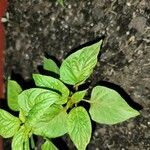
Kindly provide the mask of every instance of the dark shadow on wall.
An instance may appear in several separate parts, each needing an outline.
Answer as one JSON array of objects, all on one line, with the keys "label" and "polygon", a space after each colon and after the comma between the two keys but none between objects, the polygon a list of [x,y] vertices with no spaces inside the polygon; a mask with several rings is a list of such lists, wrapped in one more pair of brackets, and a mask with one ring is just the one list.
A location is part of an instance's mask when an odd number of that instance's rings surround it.
[{"label": "dark shadow on wall", "polygon": [[12,71],[10,79],[13,80],[14,80],[21,86],[23,90],[28,89],[34,87],[35,87],[35,85],[33,79],[31,79],[25,80],[20,74],[16,73],[13,71]]}]

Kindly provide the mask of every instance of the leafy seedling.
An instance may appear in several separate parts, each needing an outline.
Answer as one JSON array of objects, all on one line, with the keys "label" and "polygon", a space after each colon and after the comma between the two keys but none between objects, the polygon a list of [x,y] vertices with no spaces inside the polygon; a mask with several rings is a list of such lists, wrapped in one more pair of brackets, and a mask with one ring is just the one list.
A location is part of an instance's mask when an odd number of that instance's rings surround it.
[{"label": "leafy seedling", "polygon": [[[12,115],[4,110],[0,109],[0,135],[6,138],[13,137],[12,142],[12,150],[30,150],[30,145],[36,149],[33,138],[33,134],[39,136],[43,137],[45,140],[44,144],[41,147],[42,150],[58,150],[58,148],[52,143],[51,139],[62,136],[65,134],[68,134],[78,150],[85,150],[89,142],[90,142],[92,130],[91,119],[98,123],[110,125],[117,124],[136,116],[140,113],[132,108],[131,108],[121,96],[121,95],[112,89],[102,86],[97,86],[93,88],[90,98],[86,100],[87,89],[78,92],[78,87],[86,82],[89,77],[93,71],[97,63],[99,53],[102,42],[102,40],[94,44],[83,48],[74,53],[69,56],[64,60],[59,68],[54,61],[50,59],[44,58],[44,63],[43,68],[58,75],[59,79],[49,76],[38,74],[33,74],[33,78],[36,86],[35,88],[31,88],[23,91],[19,84],[15,81],[11,80],[8,80],[7,93],[8,105],[12,110],[20,112],[19,113],[18,117]],[[90,107],[88,111],[82,106],[80,102],[89,103]],[[74,88],[68,88],[67,85],[72,85]]]}]

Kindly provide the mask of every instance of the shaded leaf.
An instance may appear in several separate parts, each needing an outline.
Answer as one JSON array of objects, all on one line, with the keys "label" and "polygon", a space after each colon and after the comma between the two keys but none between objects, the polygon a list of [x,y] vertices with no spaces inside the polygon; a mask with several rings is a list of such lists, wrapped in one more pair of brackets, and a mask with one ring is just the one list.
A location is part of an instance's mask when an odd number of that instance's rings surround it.
[{"label": "shaded leaf", "polygon": [[59,74],[59,69],[56,63],[51,59],[44,58],[44,63],[43,68],[46,70],[53,72],[57,74]]},{"label": "shaded leaf", "polygon": [[21,123],[19,119],[16,117],[15,117],[9,113],[4,110],[0,109],[0,135],[5,138],[7,138],[11,137],[17,132],[19,128]]},{"label": "shaded leaf", "polygon": [[61,97],[60,101],[55,102],[58,104],[65,104],[67,101],[69,95],[69,91],[67,87],[59,80],[52,77],[38,74],[33,74],[33,78],[35,82],[36,86],[47,88],[52,89],[50,90],[54,90],[60,92],[61,96]]},{"label": "shaded leaf", "polygon": [[68,119],[68,132],[71,139],[74,143],[77,148],[77,149],[81,150],[85,150],[87,145],[89,142],[90,141],[92,128],[91,127],[91,122],[88,114],[86,110],[82,107],[76,107],[78,108],[73,108],[69,114]]},{"label": "shaded leaf", "polygon": [[22,88],[20,86],[16,81],[12,80],[8,80],[7,87],[7,99],[9,108],[15,111],[19,111],[18,102],[18,95],[22,92]]},{"label": "shaded leaf", "polygon": [[93,71],[93,70],[96,65],[97,61],[97,57],[100,50],[100,48],[102,41],[99,42],[90,46],[85,47],[72,54],[64,60],[60,68],[60,79],[65,83],[72,85],[76,85],[76,84],[80,85],[81,84],[90,76]]},{"label": "shaded leaf", "polygon": [[139,112],[130,107],[122,97],[115,91],[106,87],[102,86],[97,86],[93,89],[91,97],[91,106],[89,111],[91,116],[93,120],[99,123],[108,124],[114,124],[122,122],[132,117],[139,115]]}]

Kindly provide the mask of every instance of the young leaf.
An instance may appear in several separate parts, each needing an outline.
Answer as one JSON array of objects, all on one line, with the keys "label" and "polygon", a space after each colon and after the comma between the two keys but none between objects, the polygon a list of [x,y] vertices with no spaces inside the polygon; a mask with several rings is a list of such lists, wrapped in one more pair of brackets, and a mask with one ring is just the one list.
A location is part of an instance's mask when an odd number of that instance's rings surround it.
[{"label": "young leaf", "polygon": [[89,112],[93,120],[99,123],[108,124],[114,124],[122,122],[132,117],[139,115],[139,112],[130,107],[122,97],[115,91],[106,87],[102,86],[97,86],[93,89],[91,97],[91,106]]},{"label": "young leaf", "polygon": [[85,47],[78,51],[72,54],[64,60],[60,68],[60,78],[63,82],[71,85],[75,85],[77,84],[79,85],[83,83],[91,74],[92,73],[95,66],[97,62],[97,57],[100,50],[100,48],[102,41],[101,41],[97,43],[87,47]]},{"label": "young leaf", "polygon": [[8,80],[7,87],[7,96],[8,104],[9,108],[15,111],[19,111],[18,102],[18,95],[22,92],[22,88],[20,86],[16,81],[12,80]]},{"label": "young leaf", "polygon": [[56,146],[50,141],[46,141],[42,146],[41,149],[44,150],[58,150]]},{"label": "young leaf", "polygon": [[69,114],[68,119],[68,132],[70,136],[70,137],[74,143],[76,145],[77,149],[81,150],[85,150],[88,143],[89,143],[91,136],[91,130],[92,130],[91,126],[91,122],[88,114],[86,110],[82,107],[75,107],[77,108],[73,108]]},{"label": "young leaf", "polygon": [[86,93],[86,90],[82,91],[79,91],[73,94],[71,98],[71,100],[75,103],[77,103],[81,101],[84,97]]},{"label": "young leaf", "polygon": [[69,91],[67,87],[59,80],[52,77],[38,74],[33,74],[33,78],[35,82],[36,86],[47,88],[49,88],[49,89],[57,91],[61,93],[61,97],[60,101],[55,102],[58,104],[65,104],[67,101],[69,95]]},{"label": "young leaf", "polygon": [[65,134],[66,132],[67,134],[67,114],[65,110],[64,110],[62,106],[58,105],[55,105],[55,104],[51,106],[48,110],[38,121],[34,126],[32,131],[34,134],[50,138],[53,138],[61,136]]},{"label": "young leaf", "polygon": [[46,104],[48,106],[53,104],[54,102],[59,101],[60,101],[60,95],[58,93],[45,89],[36,88],[33,88],[26,90],[21,93],[18,97],[18,103],[20,108],[23,112],[24,115],[27,116],[29,111],[33,108],[33,106],[37,104],[42,102]]},{"label": "young leaf", "polygon": [[4,110],[0,109],[0,135],[5,138],[7,138],[11,137],[17,132],[19,128],[21,123],[19,119],[16,117],[15,117],[9,113]]},{"label": "young leaf", "polygon": [[56,63],[51,59],[44,58],[44,63],[43,68],[46,70],[53,72],[57,74],[59,74],[59,69]]},{"label": "young leaf", "polygon": [[29,145],[29,135],[30,129],[24,126],[22,126],[16,133],[13,138],[12,143],[12,150],[30,150]]}]

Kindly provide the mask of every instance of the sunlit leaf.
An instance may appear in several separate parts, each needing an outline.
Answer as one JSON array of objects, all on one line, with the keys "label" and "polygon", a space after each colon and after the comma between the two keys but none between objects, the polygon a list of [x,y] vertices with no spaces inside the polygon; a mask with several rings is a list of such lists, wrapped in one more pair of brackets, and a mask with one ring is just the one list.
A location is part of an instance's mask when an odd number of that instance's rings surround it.
[{"label": "sunlit leaf", "polygon": [[100,49],[100,48],[102,41],[99,42],[90,46],[85,47],[72,54],[64,60],[60,68],[60,79],[65,83],[72,85],[76,85],[76,84],[80,85],[81,84],[90,76],[93,71],[93,70],[96,65],[97,61],[97,57],[99,53]]},{"label": "sunlit leaf", "polygon": [[19,128],[21,123],[19,119],[16,117],[15,117],[9,113],[4,110],[0,109],[0,135],[5,138],[7,138],[11,137],[17,132]]},{"label": "sunlit leaf", "polygon": [[33,88],[26,90],[21,93],[18,97],[18,103],[20,108],[23,112],[25,116],[27,116],[29,111],[37,104],[40,103],[44,103],[48,106],[53,104],[54,102],[59,101],[60,97],[61,96],[57,93],[46,89],[36,88]]},{"label": "sunlit leaf", "polygon": [[128,119],[136,116],[139,115],[139,112],[130,107],[122,97],[115,91],[106,87],[102,86],[97,86],[93,89],[91,97],[91,106],[89,111],[91,116],[93,120],[99,123],[106,124],[114,124],[122,122]]},{"label": "sunlit leaf", "polygon": [[86,110],[82,107],[75,107],[77,108],[73,108],[69,114],[68,121],[68,132],[71,139],[77,148],[77,149],[81,150],[85,150],[88,143],[89,143],[91,136],[91,131],[92,131],[90,118]]},{"label": "sunlit leaf", "polygon": [[37,125],[36,123],[34,126],[32,132],[37,135],[40,135],[46,137],[52,138],[64,135],[66,132],[67,134],[67,114],[65,110],[64,110],[62,106],[58,105],[54,105],[56,104],[52,105],[42,117],[38,119]]},{"label": "sunlit leaf", "polygon": [[55,102],[58,104],[62,104],[66,103],[69,95],[69,91],[67,87],[59,80],[52,77],[38,74],[33,74],[33,78],[35,82],[36,86],[42,87],[44,88],[48,88],[52,90],[57,91],[60,93],[61,97],[60,101]]}]

